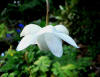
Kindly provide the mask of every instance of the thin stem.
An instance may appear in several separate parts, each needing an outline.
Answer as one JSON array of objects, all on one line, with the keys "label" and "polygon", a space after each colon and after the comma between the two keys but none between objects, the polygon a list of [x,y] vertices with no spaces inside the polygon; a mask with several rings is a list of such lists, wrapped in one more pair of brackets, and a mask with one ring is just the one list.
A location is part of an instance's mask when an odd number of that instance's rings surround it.
[{"label": "thin stem", "polygon": [[48,0],[46,0],[46,25],[48,25],[49,19],[49,4]]}]

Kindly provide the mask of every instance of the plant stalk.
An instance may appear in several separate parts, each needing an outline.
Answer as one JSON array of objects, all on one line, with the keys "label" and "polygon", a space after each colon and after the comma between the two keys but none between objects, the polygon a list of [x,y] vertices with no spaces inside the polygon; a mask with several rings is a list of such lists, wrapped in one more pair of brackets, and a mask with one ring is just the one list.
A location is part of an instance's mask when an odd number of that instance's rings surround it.
[{"label": "plant stalk", "polygon": [[46,0],[46,27],[48,25],[49,19],[49,4],[48,0]]}]

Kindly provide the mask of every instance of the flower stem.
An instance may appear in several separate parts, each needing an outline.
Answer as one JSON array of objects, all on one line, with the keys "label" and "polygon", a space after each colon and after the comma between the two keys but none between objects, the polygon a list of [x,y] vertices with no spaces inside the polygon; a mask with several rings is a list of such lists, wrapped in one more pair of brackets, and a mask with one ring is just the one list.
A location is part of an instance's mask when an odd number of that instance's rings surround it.
[{"label": "flower stem", "polygon": [[48,25],[49,19],[49,4],[48,0],[46,0],[46,27]]}]

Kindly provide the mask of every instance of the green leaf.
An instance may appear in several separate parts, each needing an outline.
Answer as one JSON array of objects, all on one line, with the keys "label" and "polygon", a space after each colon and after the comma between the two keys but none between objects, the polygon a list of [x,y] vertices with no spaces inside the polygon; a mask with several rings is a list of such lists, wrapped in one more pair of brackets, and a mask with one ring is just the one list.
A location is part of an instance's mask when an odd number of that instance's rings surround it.
[{"label": "green leaf", "polygon": [[48,68],[49,68],[51,63],[50,59],[46,56],[41,56],[37,61],[36,60],[34,64],[38,66],[36,67],[40,67],[38,68],[43,72],[45,72],[49,70]]},{"label": "green leaf", "polygon": [[39,69],[40,68],[33,66],[35,65],[33,65],[29,67],[31,71],[31,73],[34,73],[38,71]]},{"label": "green leaf", "polygon": [[35,52],[31,51],[29,52],[27,58],[28,56],[28,63],[29,63],[33,62],[34,58],[34,53]]},{"label": "green leaf", "polygon": [[7,76],[10,77],[15,77],[15,73],[11,73]]},{"label": "green leaf", "polygon": [[7,77],[8,75],[8,73],[5,73],[0,76],[2,77]]},{"label": "green leaf", "polygon": [[61,68],[59,67],[61,67],[59,63],[57,62],[56,61],[53,65],[52,69],[51,69],[54,75],[58,75],[61,70]]},{"label": "green leaf", "polygon": [[60,67],[62,68],[60,69],[67,70],[71,70],[76,69],[76,66],[72,64],[69,64],[65,66]]}]

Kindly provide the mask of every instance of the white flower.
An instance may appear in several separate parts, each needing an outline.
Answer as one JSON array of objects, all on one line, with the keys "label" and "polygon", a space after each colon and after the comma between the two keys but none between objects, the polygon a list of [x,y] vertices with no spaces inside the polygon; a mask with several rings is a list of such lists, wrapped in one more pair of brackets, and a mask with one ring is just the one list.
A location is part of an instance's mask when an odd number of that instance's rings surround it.
[{"label": "white flower", "polygon": [[17,51],[18,51],[22,50],[26,48],[30,45],[38,44],[37,45],[39,46],[40,50],[44,50],[44,51],[48,50],[52,52],[53,54],[54,55],[58,57],[61,57],[63,53],[62,43],[62,39],[63,40],[73,46],[77,48],[79,48],[76,44],[74,40],[69,36],[69,31],[62,25],[56,25],[55,27],[50,25],[46,26],[47,27],[42,28],[37,25],[33,24],[28,24],[30,25],[26,25],[24,29],[22,31],[20,35],[21,37],[24,36],[20,42],[19,43],[17,47]]}]

